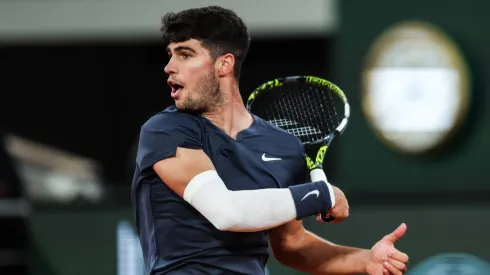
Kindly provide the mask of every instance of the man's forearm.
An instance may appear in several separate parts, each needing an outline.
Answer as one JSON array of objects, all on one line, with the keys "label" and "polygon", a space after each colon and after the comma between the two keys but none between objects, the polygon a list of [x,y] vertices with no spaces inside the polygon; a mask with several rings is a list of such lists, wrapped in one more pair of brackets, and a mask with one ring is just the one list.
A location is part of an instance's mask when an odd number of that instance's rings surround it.
[{"label": "man's forearm", "polygon": [[276,257],[281,263],[292,268],[306,272],[319,275],[328,274],[330,275],[335,274],[353,274],[365,272],[365,267],[369,258],[369,250],[351,247],[339,246],[322,239],[310,232],[306,231],[303,235],[301,241],[289,249],[281,251]]},{"label": "man's forearm", "polygon": [[[263,189],[230,191],[214,169],[197,174],[188,184],[184,191],[183,198],[196,209],[219,230],[239,232],[254,232],[272,229],[294,220],[326,212],[332,205],[330,193],[327,183],[323,181],[307,183],[287,188],[271,188]],[[317,200],[314,196],[308,197],[309,192],[313,190],[320,193]]]}]

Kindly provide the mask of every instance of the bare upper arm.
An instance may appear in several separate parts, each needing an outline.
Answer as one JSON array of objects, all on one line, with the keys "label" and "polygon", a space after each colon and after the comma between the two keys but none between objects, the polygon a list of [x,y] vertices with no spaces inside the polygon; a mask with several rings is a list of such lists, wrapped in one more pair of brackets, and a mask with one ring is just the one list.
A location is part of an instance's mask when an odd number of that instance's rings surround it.
[{"label": "bare upper arm", "polygon": [[211,170],[215,170],[214,166],[212,162],[202,149],[190,149],[179,147],[177,147],[175,156],[158,161],[153,165],[153,169],[167,186],[180,196],[183,197],[184,191],[188,183],[197,175],[205,171]]},{"label": "bare upper arm", "polygon": [[276,258],[282,253],[290,251],[293,251],[300,245],[306,231],[301,220],[294,220],[290,222],[278,227],[271,230],[269,236],[269,240],[274,254]]}]

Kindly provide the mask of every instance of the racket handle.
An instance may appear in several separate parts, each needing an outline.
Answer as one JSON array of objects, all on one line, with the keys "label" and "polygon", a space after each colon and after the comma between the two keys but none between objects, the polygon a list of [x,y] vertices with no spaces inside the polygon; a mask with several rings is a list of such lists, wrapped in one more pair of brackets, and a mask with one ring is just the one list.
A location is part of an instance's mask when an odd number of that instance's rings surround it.
[{"label": "racket handle", "polygon": [[[313,181],[319,181],[323,180],[324,181],[328,184],[328,181],[326,175],[323,170],[324,169],[319,168],[315,168],[310,171],[310,179]],[[335,220],[335,217],[330,216],[325,213],[322,213],[321,215],[321,219],[325,222],[331,222]],[[330,187],[331,192],[333,192]]]},{"label": "racket handle", "polygon": [[325,222],[333,222],[335,219],[335,217],[331,216],[327,216],[327,214],[326,213],[322,213],[321,216],[322,220]]}]

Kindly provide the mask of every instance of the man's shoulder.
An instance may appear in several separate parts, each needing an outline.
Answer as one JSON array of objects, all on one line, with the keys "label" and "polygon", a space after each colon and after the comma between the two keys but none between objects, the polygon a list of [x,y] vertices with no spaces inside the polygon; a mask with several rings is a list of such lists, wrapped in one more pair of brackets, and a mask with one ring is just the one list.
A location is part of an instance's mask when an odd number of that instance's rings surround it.
[{"label": "man's shoulder", "polygon": [[200,125],[201,121],[198,115],[191,114],[189,113],[181,112],[173,105],[172,105],[150,117],[142,126],[141,128],[145,130],[167,130],[179,128],[184,128],[195,129]]}]

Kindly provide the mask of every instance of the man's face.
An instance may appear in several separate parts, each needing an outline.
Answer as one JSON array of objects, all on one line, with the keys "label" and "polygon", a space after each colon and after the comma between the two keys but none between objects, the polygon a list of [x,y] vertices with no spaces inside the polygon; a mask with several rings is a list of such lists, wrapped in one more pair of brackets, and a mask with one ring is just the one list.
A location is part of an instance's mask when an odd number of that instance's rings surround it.
[{"label": "man's face", "polygon": [[222,103],[223,99],[223,95],[220,90],[218,79],[215,69],[215,64],[208,50],[203,47],[199,40],[192,39],[182,42],[170,43],[167,48],[170,59],[164,71],[169,75],[168,83],[172,90],[171,96],[174,98],[176,107],[182,111],[202,113],[212,111]]}]

